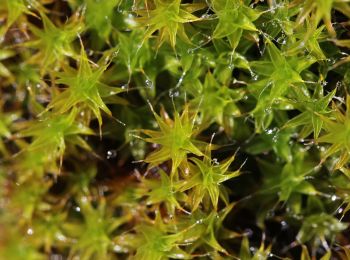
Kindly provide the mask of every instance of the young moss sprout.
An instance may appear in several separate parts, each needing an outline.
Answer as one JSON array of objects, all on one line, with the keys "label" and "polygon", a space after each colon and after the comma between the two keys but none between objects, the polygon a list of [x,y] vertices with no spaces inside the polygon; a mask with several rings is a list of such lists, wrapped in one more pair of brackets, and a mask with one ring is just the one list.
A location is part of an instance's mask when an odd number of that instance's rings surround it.
[{"label": "young moss sprout", "polygon": [[139,259],[145,260],[186,259],[305,259],[350,259],[349,215],[350,211],[350,38],[349,34],[350,0],[56,0],[0,0],[0,260],[78,259],[89,260]]}]

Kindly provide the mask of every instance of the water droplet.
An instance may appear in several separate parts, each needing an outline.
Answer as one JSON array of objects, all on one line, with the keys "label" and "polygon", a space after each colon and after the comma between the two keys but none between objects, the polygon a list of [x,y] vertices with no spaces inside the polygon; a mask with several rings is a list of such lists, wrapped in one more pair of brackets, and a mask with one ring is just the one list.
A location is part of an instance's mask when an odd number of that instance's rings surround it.
[{"label": "water droplet", "polygon": [[117,151],[115,150],[111,150],[107,151],[107,159],[112,159],[116,157],[117,155]]},{"label": "water droplet", "polygon": [[56,233],[56,238],[60,241],[66,241],[66,237],[63,235],[59,233],[57,235]]},{"label": "water droplet", "polygon": [[131,14],[130,13],[124,21],[128,26],[133,27],[137,26],[137,22],[135,20],[133,15]]},{"label": "water droplet", "polygon": [[273,136],[272,141],[273,143],[277,143],[278,139],[278,135],[277,134]]},{"label": "water droplet", "polygon": [[146,88],[151,89],[153,89],[154,85],[154,84],[150,79],[146,79],[145,82]]},{"label": "water droplet", "polygon": [[206,13],[200,16],[202,17],[199,17],[203,19],[207,19],[211,18],[211,15]]},{"label": "water droplet", "polygon": [[282,230],[284,230],[288,228],[288,225],[286,221],[281,221],[280,223],[282,227]]},{"label": "water droplet", "polygon": [[275,212],[273,210],[269,210],[266,215],[267,218],[273,218],[275,216]]},{"label": "water droplet", "polygon": [[329,58],[325,60],[327,61],[327,62],[332,65],[336,63],[336,60],[333,58]]},{"label": "water droplet", "polygon": [[218,165],[219,165],[218,159],[217,158],[213,158],[212,160],[213,164]]},{"label": "water droplet", "polygon": [[336,195],[332,195],[331,198],[332,202],[333,201],[337,200],[337,196]]},{"label": "water droplet", "polygon": [[265,132],[270,135],[271,134],[273,133],[273,129],[267,129]]},{"label": "water droplet", "polygon": [[196,223],[197,224],[202,224],[203,223],[203,219],[199,219],[201,220],[197,220]]},{"label": "water droplet", "polygon": [[254,81],[258,80],[258,75],[251,70],[250,69],[250,74],[252,78]]},{"label": "water droplet", "polygon": [[116,244],[113,248],[114,251],[117,252],[122,252],[123,250],[121,246],[117,245]]},{"label": "water droplet", "polygon": [[169,97],[174,98],[174,97],[178,97],[180,94],[180,93],[175,87],[174,89],[170,89],[169,92]]},{"label": "water droplet", "polygon": [[28,228],[27,231],[28,236],[29,235],[33,235],[34,234],[34,230],[32,228]]},{"label": "water droplet", "polygon": [[266,108],[265,107],[264,112],[267,114],[271,113],[272,109],[271,111],[271,108]]},{"label": "water droplet", "polygon": [[75,211],[78,212],[82,211],[81,210],[80,207],[76,206],[78,207],[75,207]]}]

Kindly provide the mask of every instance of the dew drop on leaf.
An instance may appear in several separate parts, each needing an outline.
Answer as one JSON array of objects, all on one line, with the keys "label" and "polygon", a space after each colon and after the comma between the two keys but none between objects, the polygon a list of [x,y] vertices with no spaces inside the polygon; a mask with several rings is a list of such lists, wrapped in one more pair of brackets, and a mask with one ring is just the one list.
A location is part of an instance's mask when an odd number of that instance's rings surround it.
[{"label": "dew drop on leaf", "polygon": [[170,89],[169,92],[169,97],[174,98],[175,97],[179,97],[180,93],[175,87],[174,89]]},{"label": "dew drop on leaf", "polygon": [[31,236],[32,235],[34,234],[34,230],[32,228],[28,228],[27,230],[27,234]]},{"label": "dew drop on leaf", "polygon": [[117,151],[115,150],[111,150],[107,151],[107,157],[105,158],[109,159],[112,159],[116,157],[117,155]]},{"label": "dew drop on leaf", "polygon": [[146,88],[151,89],[154,87],[154,83],[149,79],[147,79],[146,78],[145,83]]}]

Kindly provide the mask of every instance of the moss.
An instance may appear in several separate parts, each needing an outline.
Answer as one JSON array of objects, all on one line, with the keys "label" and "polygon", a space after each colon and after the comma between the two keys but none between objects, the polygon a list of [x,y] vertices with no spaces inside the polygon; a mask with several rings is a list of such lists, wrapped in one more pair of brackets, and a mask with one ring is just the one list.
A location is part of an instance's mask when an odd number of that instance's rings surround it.
[{"label": "moss", "polygon": [[170,0],[0,0],[0,255],[8,259],[41,259],[61,257],[65,259],[234,259],[313,259],[348,258],[350,194],[349,130],[350,114],[349,78],[350,72],[348,20],[350,16],[350,3],[343,0],[265,0],[198,0],[192,1]]}]

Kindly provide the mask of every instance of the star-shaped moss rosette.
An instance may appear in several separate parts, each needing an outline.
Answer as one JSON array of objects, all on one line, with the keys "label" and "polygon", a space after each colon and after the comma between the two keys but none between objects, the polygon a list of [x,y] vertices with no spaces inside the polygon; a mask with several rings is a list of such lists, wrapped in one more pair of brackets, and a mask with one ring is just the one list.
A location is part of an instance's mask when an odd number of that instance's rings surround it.
[{"label": "star-shaped moss rosette", "polygon": [[316,214],[310,215],[305,219],[304,219],[300,230],[297,236],[297,242],[303,243],[307,241],[314,240],[314,243],[318,244],[323,243],[327,243],[326,240],[333,236],[337,233],[346,229],[348,225],[345,223],[341,223],[338,219],[331,215],[324,213]]},{"label": "star-shaped moss rosette", "polygon": [[[6,17],[6,24],[0,28],[0,37],[3,37],[12,25],[17,22],[21,22],[23,24],[19,26],[22,28],[22,25],[26,23],[26,19],[25,15],[37,16],[33,9],[44,11],[45,9],[42,4],[47,4],[52,3],[52,0],[39,1],[37,0],[2,0],[0,8],[0,17],[3,13]],[[1,38],[0,42],[3,40]]]},{"label": "star-shaped moss rosette", "polygon": [[66,146],[66,143],[70,143],[78,146],[86,150],[91,150],[89,146],[86,142],[80,135],[93,135],[94,133],[91,129],[76,121],[77,110],[73,109],[70,113],[58,116],[53,116],[52,114],[48,114],[39,119],[41,121],[26,121],[21,126],[22,130],[15,135],[16,138],[22,138],[31,137],[32,139],[29,145],[25,147],[19,155],[22,153],[26,153],[39,156],[39,161],[49,162],[53,162],[59,159],[61,167]]},{"label": "star-shaped moss rosette", "polygon": [[181,0],[173,0],[169,1],[159,0],[155,0],[152,5],[144,10],[140,9],[135,10],[136,14],[140,16],[135,19],[135,22],[141,27],[147,27],[145,32],[143,41],[144,41],[151,37],[154,33],[158,31],[157,42],[157,49],[167,40],[174,49],[175,47],[177,38],[177,34],[184,42],[190,43],[191,42],[188,37],[184,25],[193,22],[201,20],[202,19],[192,14],[196,11],[202,9],[206,6],[202,3],[190,4],[181,4]]},{"label": "star-shaped moss rosette", "polygon": [[[202,118],[202,124],[207,125],[213,122],[215,122],[222,126],[227,126],[226,121],[233,116],[238,116],[241,114],[239,109],[235,102],[241,99],[244,93],[241,89],[233,89],[228,86],[220,84],[210,72],[205,77],[204,83],[201,88],[197,90],[200,94],[194,97],[189,103],[194,107],[198,107],[199,112]],[[230,128],[226,127],[225,130]]]},{"label": "star-shaped moss rosette", "polygon": [[319,193],[308,179],[316,172],[317,162],[312,162],[312,160],[304,150],[300,147],[296,147],[293,151],[292,160],[283,165],[267,163],[266,161],[259,161],[260,169],[264,175],[265,182],[261,191],[262,193],[271,194],[278,194],[279,201],[286,202],[291,198],[292,209],[300,208],[301,198],[301,194],[316,195]]},{"label": "star-shaped moss rosette", "polygon": [[202,156],[204,155],[202,151],[203,143],[194,139],[198,133],[198,129],[196,129],[195,121],[197,113],[189,111],[189,107],[185,106],[181,115],[176,110],[174,113],[174,119],[171,119],[164,109],[163,107],[161,110],[161,116],[155,113],[152,108],[153,113],[160,130],[161,131],[149,130],[141,130],[142,133],[149,137],[143,138],[146,142],[154,143],[160,145],[160,148],[150,154],[146,157],[145,162],[150,163],[151,166],[156,166],[163,162],[170,160],[172,161],[171,174],[173,176],[180,165],[186,163],[189,154],[193,154],[198,156]]},{"label": "star-shaped moss rosette", "polygon": [[213,9],[218,19],[218,24],[217,24],[213,33],[213,39],[219,39],[225,37],[229,40],[231,46],[234,50],[236,48],[242,36],[244,30],[256,32],[258,30],[253,22],[258,19],[261,13],[256,10],[249,7],[243,1],[235,0],[234,1],[228,0],[213,0],[212,5]]},{"label": "star-shaped moss rosette", "polygon": [[350,10],[347,4],[348,1],[338,0],[308,0],[306,1],[296,0],[291,3],[291,5],[303,4],[296,21],[298,25],[303,23],[307,18],[311,14],[310,20],[312,24],[309,30],[311,31],[316,29],[322,19],[330,35],[335,38],[336,36],[336,32],[333,26],[331,19],[331,14],[334,9],[345,14],[346,16],[350,17]]},{"label": "star-shaped moss rosette", "polygon": [[156,215],[154,220],[147,219],[135,227],[135,232],[125,233],[116,237],[115,242],[118,247],[121,251],[127,252],[131,251],[136,253],[134,255],[135,259],[156,260],[160,260],[169,258],[176,259],[189,259],[192,257],[180,247],[185,244],[184,236],[185,230],[182,231],[177,228],[176,221],[164,222],[159,211],[156,211]]},{"label": "star-shaped moss rosette", "polygon": [[235,206],[236,204],[232,203],[218,211],[212,210],[208,213],[199,209],[195,211],[190,215],[181,216],[178,221],[178,227],[183,233],[183,238],[187,243],[188,246],[187,251],[192,253],[194,255],[209,255],[214,258],[217,257],[219,258],[229,254],[225,248],[220,243],[220,238],[223,240],[236,238],[241,235],[224,227],[224,221],[225,219]]},{"label": "star-shaped moss rosette", "polygon": [[251,62],[252,67],[262,79],[251,83],[247,87],[257,100],[256,106],[251,113],[255,118],[257,131],[259,132],[263,129],[265,129],[270,125],[272,112],[270,113],[274,105],[278,104],[280,100],[283,100],[286,95],[291,92],[291,90],[294,86],[297,88],[303,85],[303,80],[301,74],[301,72],[317,61],[311,57],[308,58],[304,57],[299,57],[286,58],[282,51],[276,47],[276,46],[270,39],[266,39],[267,49],[269,60]]},{"label": "star-shaped moss rosette", "polygon": [[87,28],[92,30],[102,39],[108,41],[109,36],[113,28],[112,23],[113,15],[115,12],[115,8],[120,2],[120,0],[116,0],[112,1],[108,0],[88,0],[84,2],[84,8],[85,20]]},{"label": "star-shaped moss rosette", "polygon": [[105,112],[107,115],[112,116],[112,113],[105,103],[104,98],[115,103],[126,103],[122,98],[118,98],[116,95],[124,91],[124,90],[118,87],[113,87],[101,82],[102,77],[109,64],[106,64],[92,65],[87,56],[84,49],[82,47],[79,61],[79,65],[77,70],[70,67],[66,67],[65,71],[57,73],[58,78],[57,83],[67,86],[63,91],[58,93],[47,106],[47,110],[52,109],[54,113],[62,114],[65,113],[73,108],[78,107],[82,111],[85,109],[92,112],[97,119],[100,127],[100,135],[101,133],[102,119],[101,110]]},{"label": "star-shaped moss rosette", "polygon": [[20,45],[36,49],[37,51],[27,62],[41,65],[41,74],[45,74],[49,70],[50,66],[56,66],[60,67],[60,64],[66,63],[66,57],[75,57],[77,56],[72,45],[84,28],[82,24],[81,19],[78,15],[73,16],[67,23],[62,26],[56,26],[43,12],[40,14],[43,25],[42,29],[29,23],[29,30],[37,37]]},{"label": "star-shaped moss rosette", "polygon": [[320,116],[323,122],[323,126],[325,133],[318,138],[316,142],[323,143],[327,143],[331,145],[327,150],[323,153],[322,158],[323,161],[329,157],[335,155],[340,155],[336,158],[336,162],[333,169],[339,169],[348,164],[350,157],[350,96],[346,96],[346,111],[344,112],[338,107],[333,103],[333,108],[334,112],[331,118],[321,115]]},{"label": "star-shaped moss rosette", "polygon": [[[244,236],[242,240],[239,254],[239,258],[243,260],[247,259],[255,260],[266,259],[274,255],[271,253],[272,249],[272,245],[271,244],[267,246],[265,245],[265,241],[262,241],[258,249],[250,246],[248,237]],[[250,250],[253,249],[255,250]]]},{"label": "star-shaped moss rosette", "polygon": [[160,208],[162,204],[165,205],[168,214],[172,216],[175,214],[175,210],[178,209],[186,212],[180,204],[181,201],[185,201],[187,196],[184,193],[180,192],[171,180],[170,176],[161,169],[158,169],[159,178],[155,179],[144,179],[140,188],[139,194],[146,194],[147,198],[146,199],[146,205],[156,205]]},{"label": "star-shaped moss rosette", "polygon": [[190,159],[188,177],[180,181],[178,190],[182,192],[187,191],[189,192],[188,200],[193,212],[198,208],[200,204],[203,204],[204,208],[210,208],[212,207],[216,210],[218,206],[219,198],[226,204],[228,204],[228,196],[227,189],[221,184],[224,182],[240,175],[240,170],[233,171],[229,171],[229,167],[235,158],[235,154],[222,162],[215,162],[211,157],[211,145],[208,145],[203,159],[193,158]]},{"label": "star-shaped moss rosette", "polygon": [[300,114],[294,117],[286,123],[285,128],[303,126],[300,133],[300,138],[305,138],[309,136],[312,132],[316,141],[322,129],[324,122],[319,115],[325,115],[331,112],[329,108],[329,104],[333,98],[336,92],[336,89],[324,96],[322,86],[319,84],[317,88],[313,97],[309,97],[302,93],[300,94],[303,96],[299,96],[298,102],[292,102],[293,105],[298,108],[301,112]]},{"label": "star-shaped moss rosette", "polygon": [[[193,0],[64,0],[0,0],[0,259],[143,259],[147,260],[180,259],[329,259],[333,258],[350,259],[348,245],[348,226],[350,210],[349,101],[345,101],[350,86],[349,24],[350,0]],[[149,110],[146,100],[156,107],[156,113]],[[215,144],[209,141],[215,132]],[[98,137],[98,127],[103,138]]]},{"label": "star-shaped moss rosette", "polygon": [[[63,228],[67,236],[77,240],[75,244],[71,248],[69,256],[73,258],[78,255],[82,259],[86,260],[94,258],[103,259],[107,259],[111,257],[110,250],[113,246],[112,234],[123,224],[130,220],[130,215],[126,215],[119,217],[114,217],[113,213],[107,205],[105,199],[103,198],[96,202],[91,202],[89,198],[83,194],[77,197],[78,210],[84,219],[82,223],[74,220],[66,222]],[[93,203],[98,203],[97,207],[93,207]]]}]

